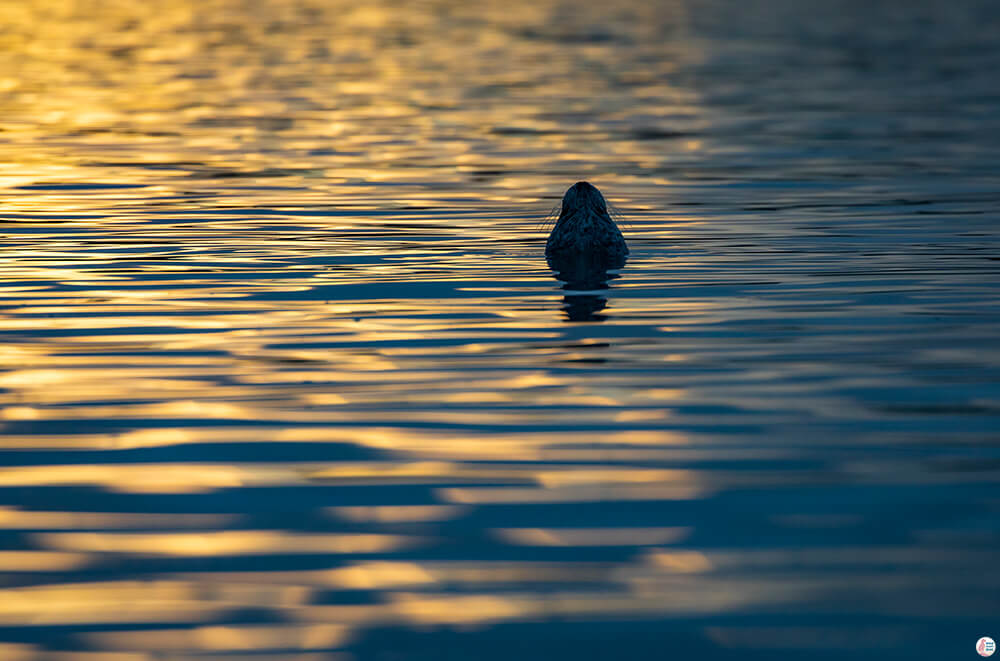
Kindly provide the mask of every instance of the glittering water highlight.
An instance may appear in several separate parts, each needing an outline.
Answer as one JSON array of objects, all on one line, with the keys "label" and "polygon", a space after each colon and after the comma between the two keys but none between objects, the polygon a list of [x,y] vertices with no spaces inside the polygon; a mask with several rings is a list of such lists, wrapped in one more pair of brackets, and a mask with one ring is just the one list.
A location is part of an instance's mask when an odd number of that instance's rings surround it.
[{"label": "glittering water highlight", "polygon": [[[0,501],[0,658],[54,660],[603,658],[615,657],[875,659],[956,658],[996,624],[1000,389],[997,208],[1000,201],[999,13],[990,2],[830,3],[683,1],[664,3],[349,3],[302,0],[160,0],[144,3],[55,0],[0,5]],[[631,253],[626,265],[595,280],[559,279],[545,261],[546,216],[572,181],[593,180],[618,210]]]}]

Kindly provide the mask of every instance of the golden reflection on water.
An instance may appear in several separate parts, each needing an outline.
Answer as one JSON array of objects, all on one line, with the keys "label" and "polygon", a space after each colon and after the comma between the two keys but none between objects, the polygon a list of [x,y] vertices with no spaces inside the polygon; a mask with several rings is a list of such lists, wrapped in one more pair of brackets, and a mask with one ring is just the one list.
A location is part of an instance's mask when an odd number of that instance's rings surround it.
[{"label": "golden reflection on water", "polygon": [[[902,320],[941,314],[928,303],[908,303],[886,320],[883,301],[862,305],[858,290],[929,290],[927,283],[871,282],[867,271],[824,280],[786,244],[798,230],[744,204],[702,213],[700,197],[720,196],[714,164],[696,205],[671,207],[677,172],[706,151],[737,159],[739,150],[701,129],[741,125],[705,103],[679,75],[703,58],[706,42],[689,34],[688,2],[560,3],[348,2],[320,0],[42,0],[0,4],[0,448],[0,533],[0,628],[36,642],[0,643],[3,661],[162,661],[186,659],[348,659],[351,646],[379,627],[475,629],[498,623],[707,617],[801,610],[852,589],[846,612],[965,616],[989,601],[970,584],[993,559],[931,519],[907,528],[875,507],[866,486],[941,487],[967,480],[967,465],[912,457],[934,439],[903,424],[877,438],[879,455],[860,461],[876,426],[902,420],[848,393],[913,386],[877,354],[914,337]],[[543,261],[544,217],[568,183],[584,177],[595,179],[628,214],[632,258],[619,277],[580,295],[563,291]],[[739,648],[809,648],[816,636],[845,637],[836,627],[719,627],[698,625],[708,641]],[[985,354],[956,341],[935,349],[925,333],[919,360],[982,360]],[[948,581],[974,592],[958,598],[914,599]],[[586,297],[595,324],[573,324],[574,295]],[[998,506],[994,501],[969,514],[967,539]],[[883,529],[897,537],[881,546],[856,541]],[[849,311],[875,328],[871,337],[856,330]],[[816,535],[798,549],[788,532]],[[975,479],[997,481],[988,463]],[[963,453],[982,441],[970,431]]]},{"label": "golden reflection on water", "polygon": [[46,533],[35,535],[40,544],[49,548],[87,551],[91,552],[194,556],[221,556],[285,554],[338,554],[386,552],[401,548],[409,541],[395,536],[350,534],[346,535],[311,535],[285,534],[269,531],[240,530],[190,533]]},{"label": "golden reflection on water", "polygon": [[[3,34],[0,85],[4,95],[4,182],[10,187],[47,181],[116,183],[145,186],[144,197],[220,193],[218,181],[199,180],[198,174],[238,177],[246,174],[312,183],[296,195],[296,202],[345,203],[358,207],[375,202],[349,188],[359,182],[412,182],[414,176],[429,175],[438,186],[468,181],[472,175],[501,163],[507,171],[484,190],[452,185],[451,198],[502,203],[524,200],[525,191],[548,191],[536,175],[520,175],[543,154],[571,165],[609,154],[610,142],[566,134],[558,118],[545,116],[547,98],[574,97],[607,84],[598,72],[580,79],[579,56],[594,64],[615,51],[615,44],[595,39],[571,49],[565,39],[602,15],[585,5],[568,12],[557,6],[526,2],[509,5],[434,3],[418,7],[392,1],[355,5],[304,0],[226,0],[135,3],[60,0],[5,5],[0,16],[9,29]],[[86,201],[70,190],[36,190],[8,196],[13,209],[65,211],[133,199],[131,192],[109,189],[87,192]],[[647,39],[663,25],[684,26],[681,2],[655,8],[631,2],[615,19],[612,26]],[[639,85],[646,95],[668,104],[663,114],[691,111],[689,96],[652,76]],[[436,194],[407,185],[396,198],[401,205],[422,205]],[[255,189],[253,195],[262,206],[289,199],[279,192]],[[625,104],[607,99],[600,109],[614,114]],[[597,125],[581,121],[577,131],[598,130]],[[156,168],[138,171],[129,165],[142,163]],[[667,70],[676,64],[664,57],[659,65]],[[525,38],[528,30],[550,38]],[[628,155],[643,164],[641,150]],[[695,44],[682,44],[689,55]]]}]

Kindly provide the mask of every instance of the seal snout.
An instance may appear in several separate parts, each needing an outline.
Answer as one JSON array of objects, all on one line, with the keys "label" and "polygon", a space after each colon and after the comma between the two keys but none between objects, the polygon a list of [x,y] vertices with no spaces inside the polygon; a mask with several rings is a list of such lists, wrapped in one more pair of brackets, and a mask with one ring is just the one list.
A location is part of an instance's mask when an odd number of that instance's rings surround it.
[{"label": "seal snout", "polygon": [[563,198],[562,210],[563,214],[592,207],[597,209],[600,212],[606,213],[606,204],[603,196],[598,189],[587,181],[580,181],[569,188],[566,192]]}]

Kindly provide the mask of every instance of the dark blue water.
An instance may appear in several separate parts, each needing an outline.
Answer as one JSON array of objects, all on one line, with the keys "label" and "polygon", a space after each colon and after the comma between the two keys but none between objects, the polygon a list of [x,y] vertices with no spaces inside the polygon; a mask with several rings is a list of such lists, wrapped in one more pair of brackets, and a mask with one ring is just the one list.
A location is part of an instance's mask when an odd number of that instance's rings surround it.
[{"label": "dark blue water", "polygon": [[[1000,490],[1000,40],[1000,10],[993,1],[786,1],[347,3],[312,0],[159,0],[139,5],[63,0],[0,7],[0,413],[0,659],[53,661],[571,659],[974,659],[977,638],[1000,634]],[[559,280],[543,259],[548,214],[570,184],[591,180],[620,211],[631,254],[624,268],[592,278]]]}]

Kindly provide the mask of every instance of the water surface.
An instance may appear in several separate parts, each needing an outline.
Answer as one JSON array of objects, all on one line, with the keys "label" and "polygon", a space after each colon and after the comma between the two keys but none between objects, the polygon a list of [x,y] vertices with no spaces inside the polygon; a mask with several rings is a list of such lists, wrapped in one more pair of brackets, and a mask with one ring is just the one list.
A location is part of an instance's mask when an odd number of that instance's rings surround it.
[{"label": "water surface", "polygon": [[[143,3],[52,0],[0,4],[0,658],[66,661],[595,658],[970,658],[978,636],[998,635],[1000,424],[998,209],[1000,205],[1000,11],[988,0],[795,3],[791,1],[355,3],[308,0],[159,0]],[[624,269],[587,282],[557,280],[544,261],[545,217],[572,182],[592,180],[621,211],[632,254]]]}]

